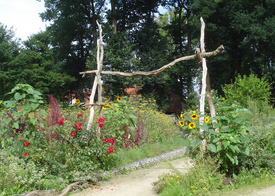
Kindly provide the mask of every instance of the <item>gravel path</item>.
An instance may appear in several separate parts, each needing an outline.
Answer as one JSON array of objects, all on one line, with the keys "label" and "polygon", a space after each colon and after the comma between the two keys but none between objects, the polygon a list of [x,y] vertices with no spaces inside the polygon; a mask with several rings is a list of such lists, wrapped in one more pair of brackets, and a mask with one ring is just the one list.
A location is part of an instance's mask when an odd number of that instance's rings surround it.
[{"label": "gravel path", "polygon": [[157,195],[153,188],[153,183],[157,181],[160,175],[172,172],[173,167],[182,173],[186,173],[191,166],[192,168],[192,161],[188,158],[181,158],[176,160],[163,162],[151,167],[139,169],[140,170],[135,170],[128,174],[115,176],[111,180],[101,182],[99,185],[85,190],[81,192],[73,194],[73,196],[105,196],[109,195],[116,196],[153,196]]},{"label": "gravel path", "polygon": [[[153,188],[153,183],[157,181],[159,176],[164,174],[171,173],[173,169],[177,169],[180,173],[185,173],[191,168],[193,164],[192,160],[186,157],[182,157],[185,152],[185,148],[181,148],[167,153],[164,153],[155,157],[144,159],[140,161],[135,162],[128,165],[123,168],[113,171],[111,179],[105,181],[101,181],[97,186],[90,187],[90,188],[77,193],[73,193],[69,195],[76,196],[110,196],[108,195],[117,196],[153,196],[157,195]],[[240,194],[240,196],[275,196],[275,185],[262,189],[256,190],[252,190],[248,193]],[[128,170],[127,174],[121,174],[121,171],[124,169]],[[100,177],[109,176],[106,172],[106,174],[102,173]],[[175,160],[171,160],[171,159],[179,158]]]}]

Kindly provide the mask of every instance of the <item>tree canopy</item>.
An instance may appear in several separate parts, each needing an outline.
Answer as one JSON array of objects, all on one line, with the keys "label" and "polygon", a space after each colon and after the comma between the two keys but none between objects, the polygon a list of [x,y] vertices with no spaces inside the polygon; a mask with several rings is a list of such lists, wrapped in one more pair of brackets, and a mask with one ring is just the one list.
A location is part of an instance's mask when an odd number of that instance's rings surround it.
[{"label": "tree canopy", "polygon": [[[90,1],[86,0],[45,0],[46,11],[41,14],[41,19],[52,22],[46,31],[32,36],[22,45],[15,39],[12,30],[1,24],[0,29],[0,83],[3,87],[0,91],[1,96],[8,92],[17,83],[22,82],[30,84],[45,93],[50,93],[60,97],[72,90],[79,92],[91,88],[92,76],[81,77],[80,72],[95,68],[96,60],[97,32],[96,19],[103,25],[104,43],[104,70],[126,71],[128,72],[154,70],[179,57],[192,54],[199,45],[200,27],[199,17],[203,17],[206,24],[206,51],[215,50],[221,43],[225,46],[225,50],[221,55],[208,59],[208,64],[211,83],[211,87],[221,92],[221,86],[231,82],[236,76],[253,73],[259,77],[265,76],[270,82],[274,81],[275,73],[274,63],[275,45],[274,35],[275,23],[275,2],[271,0],[233,0],[154,0],[150,1],[140,0],[94,0]],[[200,76],[200,67],[196,61],[190,61],[179,64],[157,76],[129,78],[125,78],[117,76],[103,76],[105,96],[114,96],[123,94],[125,87],[138,86],[142,88],[141,93],[145,96],[153,96],[164,111],[168,106],[169,100],[168,94],[177,93],[183,103],[192,97],[194,92],[194,80]],[[160,8],[165,9],[166,13],[160,13]]]}]

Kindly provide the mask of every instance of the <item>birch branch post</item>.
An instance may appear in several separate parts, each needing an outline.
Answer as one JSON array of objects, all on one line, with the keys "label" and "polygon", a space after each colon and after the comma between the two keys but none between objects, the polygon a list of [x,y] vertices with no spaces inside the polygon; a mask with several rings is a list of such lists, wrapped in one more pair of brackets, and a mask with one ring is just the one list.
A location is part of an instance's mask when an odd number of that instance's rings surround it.
[{"label": "birch branch post", "polygon": [[[207,76],[207,71],[206,60],[203,56],[201,61],[202,63],[203,74],[202,79],[202,84],[200,102],[200,112],[203,116],[205,113],[205,94],[207,86],[206,84]],[[205,28],[205,24],[203,19],[202,17],[200,18],[201,24],[201,35],[200,40],[201,52],[204,53],[205,51],[204,36]],[[205,152],[206,150],[206,141],[207,140],[203,139],[201,145],[202,152]],[[204,130],[200,129],[200,134],[201,138],[204,138],[205,132]],[[199,124],[202,125],[204,121],[204,119],[205,118],[201,117],[199,119]]]}]

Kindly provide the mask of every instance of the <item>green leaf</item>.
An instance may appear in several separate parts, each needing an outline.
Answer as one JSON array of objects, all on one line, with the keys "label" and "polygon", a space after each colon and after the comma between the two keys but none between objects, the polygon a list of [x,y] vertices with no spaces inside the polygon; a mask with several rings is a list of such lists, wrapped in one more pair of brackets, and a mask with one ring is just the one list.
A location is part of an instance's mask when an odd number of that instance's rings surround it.
[{"label": "green leaf", "polygon": [[213,122],[213,126],[215,129],[221,127],[222,124],[220,123]]},{"label": "green leaf", "polygon": [[35,118],[31,118],[30,121],[33,125],[35,125],[37,121],[37,119]]},{"label": "green leaf", "polygon": [[217,152],[221,151],[222,150],[221,145],[217,145]]},{"label": "green leaf", "polygon": [[10,118],[4,118],[3,121],[5,124],[8,124],[12,122],[12,118],[8,117]]},{"label": "green leaf", "polygon": [[34,110],[38,108],[39,106],[39,104],[31,104],[31,108]]},{"label": "green leaf", "polygon": [[226,153],[227,158],[228,157],[232,164],[235,164],[235,162],[232,156],[228,153]]},{"label": "green leaf", "polygon": [[230,145],[230,142],[226,140],[223,140],[222,143],[225,149],[226,148]]},{"label": "green leaf", "polygon": [[190,145],[193,149],[194,148],[200,145],[202,140],[196,139],[191,139],[190,141]]},{"label": "green leaf", "polygon": [[14,122],[12,126],[12,128],[19,129],[19,122]]},{"label": "green leaf", "polygon": [[216,138],[211,142],[216,143],[220,141],[220,138],[218,137]]},{"label": "green leaf", "polygon": [[207,144],[207,149],[212,152],[216,153],[217,151],[217,149],[215,145],[213,144]]},{"label": "green leaf", "polygon": [[14,101],[5,101],[4,104],[6,108],[10,108],[16,106],[16,102]]},{"label": "green leaf", "polygon": [[16,101],[18,101],[23,99],[27,96],[26,95],[25,93],[21,94],[17,92],[17,93],[14,94],[14,97]]}]

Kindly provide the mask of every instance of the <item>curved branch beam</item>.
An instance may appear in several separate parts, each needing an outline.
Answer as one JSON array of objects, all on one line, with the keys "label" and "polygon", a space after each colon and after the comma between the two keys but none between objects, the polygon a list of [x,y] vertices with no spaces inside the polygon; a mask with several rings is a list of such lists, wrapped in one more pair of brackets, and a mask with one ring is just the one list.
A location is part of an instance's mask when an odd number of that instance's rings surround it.
[{"label": "curved branch beam", "polygon": [[[199,56],[199,58],[203,58],[213,56],[215,56],[220,53],[224,49],[223,45],[220,45],[215,51],[211,52],[202,53],[183,57],[179,58],[160,68],[156,70],[146,72],[140,71],[132,73],[128,73],[115,71],[101,71],[101,74],[110,75],[118,75],[127,77],[140,76],[144,76],[155,75],[166,70],[166,69],[170,68],[177,63],[182,61],[194,59],[198,58],[198,54]],[[94,70],[90,71],[80,72],[81,75],[90,74],[96,74],[97,70]]]}]

